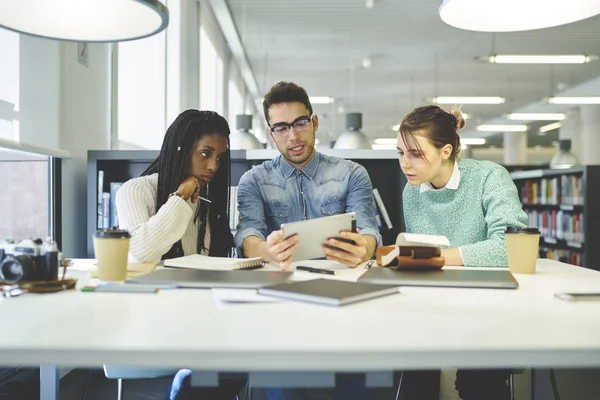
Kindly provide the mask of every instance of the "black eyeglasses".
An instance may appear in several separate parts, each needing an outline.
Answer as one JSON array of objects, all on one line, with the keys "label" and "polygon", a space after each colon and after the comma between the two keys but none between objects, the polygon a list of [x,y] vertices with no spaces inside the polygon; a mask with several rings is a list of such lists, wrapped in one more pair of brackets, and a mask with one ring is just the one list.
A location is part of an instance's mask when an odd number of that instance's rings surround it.
[{"label": "black eyeglasses", "polygon": [[282,136],[287,136],[292,128],[297,132],[301,132],[307,129],[312,119],[312,116],[303,116],[299,117],[291,123],[281,122],[273,125],[270,129],[272,133]]}]

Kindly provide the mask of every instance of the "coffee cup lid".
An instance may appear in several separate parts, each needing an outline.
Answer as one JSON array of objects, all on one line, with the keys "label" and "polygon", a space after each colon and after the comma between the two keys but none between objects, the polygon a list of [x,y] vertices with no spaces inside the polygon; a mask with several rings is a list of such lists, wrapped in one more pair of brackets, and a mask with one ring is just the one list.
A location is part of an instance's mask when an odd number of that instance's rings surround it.
[{"label": "coffee cup lid", "polygon": [[112,239],[117,238],[130,238],[131,236],[129,232],[130,231],[118,229],[117,227],[112,227],[114,228],[106,229],[101,229],[96,231],[95,236],[97,238],[108,238]]},{"label": "coffee cup lid", "polygon": [[537,228],[529,227],[522,227],[510,226],[506,228],[505,233],[514,234],[539,234],[540,232]]}]

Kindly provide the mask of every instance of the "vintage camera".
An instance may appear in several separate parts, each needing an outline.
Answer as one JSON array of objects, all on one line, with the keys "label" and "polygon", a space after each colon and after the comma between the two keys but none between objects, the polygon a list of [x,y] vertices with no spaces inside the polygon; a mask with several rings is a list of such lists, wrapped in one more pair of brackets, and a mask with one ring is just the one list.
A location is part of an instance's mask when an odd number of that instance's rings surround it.
[{"label": "vintage camera", "polygon": [[31,239],[23,240],[17,243],[6,241],[0,244],[0,282],[12,283],[34,281],[49,281],[58,279],[59,251],[56,243],[50,237],[44,241],[40,239]]}]

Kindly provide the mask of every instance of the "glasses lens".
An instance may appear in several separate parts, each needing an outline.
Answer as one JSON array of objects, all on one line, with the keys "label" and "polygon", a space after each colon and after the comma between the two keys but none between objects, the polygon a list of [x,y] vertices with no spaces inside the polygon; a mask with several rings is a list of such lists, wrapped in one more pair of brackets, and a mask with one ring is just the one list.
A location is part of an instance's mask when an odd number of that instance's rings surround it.
[{"label": "glasses lens", "polygon": [[287,133],[289,131],[289,127],[287,126],[277,126],[273,128],[273,132],[277,134],[283,135]]},{"label": "glasses lens", "polygon": [[308,126],[309,122],[309,119],[303,119],[299,120],[294,123],[294,127],[296,130],[300,130],[304,129]]}]

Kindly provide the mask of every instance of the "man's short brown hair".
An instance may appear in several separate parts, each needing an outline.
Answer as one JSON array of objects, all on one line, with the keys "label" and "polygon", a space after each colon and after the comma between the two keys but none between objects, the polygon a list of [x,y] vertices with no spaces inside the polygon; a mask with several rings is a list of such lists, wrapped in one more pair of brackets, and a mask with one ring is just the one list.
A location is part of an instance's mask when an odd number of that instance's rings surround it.
[{"label": "man's short brown hair", "polygon": [[309,99],[309,97],[305,89],[291,82],[286,82],[282,81],[274,85],[265,96],[263,102],[263,109],[266,121],[269,125],[269,118],[268,111],[270,107],[276,104],[298,102],[303,104],[312,116],[313,111]]}]

